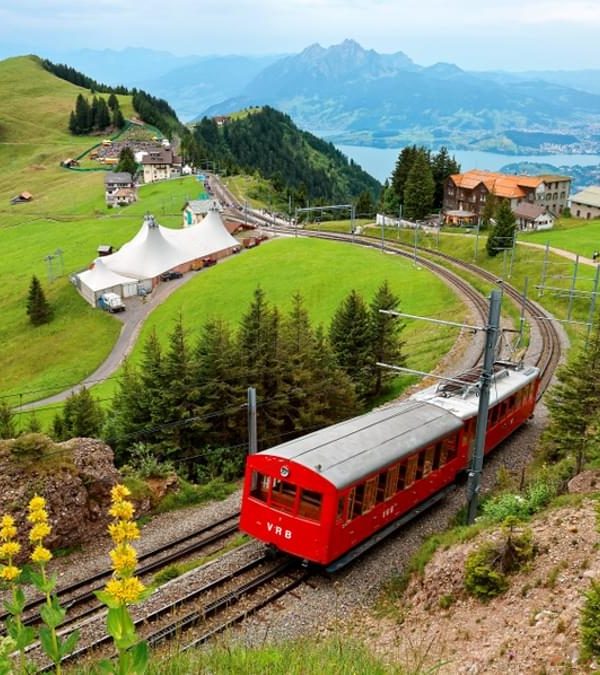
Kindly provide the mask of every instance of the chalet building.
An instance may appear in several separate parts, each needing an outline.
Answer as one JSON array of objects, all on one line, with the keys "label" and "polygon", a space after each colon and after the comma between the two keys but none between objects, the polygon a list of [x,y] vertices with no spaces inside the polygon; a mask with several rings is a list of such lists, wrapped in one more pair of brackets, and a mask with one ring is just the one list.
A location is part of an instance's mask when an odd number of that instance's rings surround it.
[{"label": "chalet building", "polygon": [[516,220],[518,230],[545,230],[553,228],[555,219],[554,215],[545,209],[545,207],[536,204],[526,203],[521,203],[512,209]]},{"label": "chalet building", "polygon": [[114,207],[127,205],[137,201],[137,190],[133,178],[129,172],[110,172],[105,175],[105,199],[107,206]]},{"label": "chalet building", "polygon": [[182,160],[176,156],[171,148],[162,148],[150,150],[142,159],[144,182],[149,183],[181,176]]},{"label": "chalet building", "polygon": [[571,215],[577,218],[588,219],[600,218],[600,186],[590,186],[572,196],[570,205]]},{"label": "chalet building", "polygon": [[473,170],[462,174],[456,174],[449,177],[444,186],[443,212],[446,221],[453,224],[476,223],[479,219],[488,195],[493,193],[498,199],[508,200],[513,211],[522,204],[536,205],[557,217],[568,204],[571,177],[556,175],[520,176],[477,170]]}]

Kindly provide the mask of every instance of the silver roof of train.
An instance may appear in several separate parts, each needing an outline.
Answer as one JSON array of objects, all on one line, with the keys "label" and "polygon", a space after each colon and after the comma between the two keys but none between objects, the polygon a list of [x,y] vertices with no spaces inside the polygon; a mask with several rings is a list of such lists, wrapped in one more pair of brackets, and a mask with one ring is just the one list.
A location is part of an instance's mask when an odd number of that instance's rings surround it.
[{"label": "silver roof of train", "polygon": [[413,451],[461,428],[462,421],[443,408],[421,401],[407,400],[334,425],[274,447],[259,454],[270,455],[292,460],[317,472],[339,488],[343,488],[366,476],[400,459]]}]

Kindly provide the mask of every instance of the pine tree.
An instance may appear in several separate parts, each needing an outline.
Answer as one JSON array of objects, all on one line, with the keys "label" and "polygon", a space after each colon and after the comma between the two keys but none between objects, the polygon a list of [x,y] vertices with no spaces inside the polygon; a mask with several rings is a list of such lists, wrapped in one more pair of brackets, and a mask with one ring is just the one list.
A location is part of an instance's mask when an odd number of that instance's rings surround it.
[{"label": "pine tree", "polygon": [[120,108],[118,99],[114,93],[111,93],[108,99],[107,104],[110,110],[114,112],[115,111]]},{"label": "pine tree", "polygon": [[46,299],[40,283],[36,276],[33,276],[30,287],[27,302],[27,313],[33,326],[38,326],[50,322],[52,318],[52,311],[50,306]]},{"label": "pine tree", "polygon": [[[398,311],[400,302],[398,297],[393,294],[386,279],[378,289],[370,306],[371,314],[371,322],[373,358],[374,362],[383,362],[402,367],[407,362],[402,350],[405,343],[399,338],[404,326],[403,322],[398,318],[381,313],[379,310]],[[395,372],[375,366],[373,395],[377,396],[381,393],[387,383],[395,377]]]},{"label": "pine tree", "polygon": [[164,393],[169,384],[165,376],[164,359],[161,346],[155,328],[153,327],[143,347],[143,354],[139,369],[140,393],[142,400],[140,407],[141,416],[145,423],[147,431],[143,438],[136,439],[145,442],[159,442],[164,440],[166,433],[164,427],[164,422],[169,421],[164,414]]},{"label": "pine tree", "polygon": [[98,121],[99,101],[98,97],[94,96],[91,103],[90,112],[90,130],[95,130],[99,128]]},{"label": "pine tree", "polygon": [[434,181],[427,153],[424,149],[420,149],[417,153],[416,157],[407,177],[404,189],[404,213],[407,218],[413,220],[418,220],[424,218],[433,209],[433,203],[435,187]]},{"label": "pine tree", "polygon": [[600,316],[597,316],[593,330],[586,348],[578,350],[557,372],[557,383],[549,392],[546,398],[550,416],[550,422],[543,436],[542,444],[549,458],[555,460],[568,457],[575,458],[578,472],[581,468],[584,460],[593,461],[600,459],[600,379],[596,375],[600,370]]},{"label": "pine tree", "polygon": [[71,134],[78,134],[79,132],[79,128],[77,123],[77,119],[74,111],[71,111],[69,119],[69,130]]},{"label": "pine tree", "polygon": [[481,214],[481,224],[484,229],[490,228],[492,221],[495,217],[497,206],[497,200],[495,195],[492,191],[487,193],[485,201]]},{"label": "pine tree", "polygon": [[62,415],[62,424],[56,423],[56,429],[61,428],[61,436],[57,440],[65,440],[77,437],[85,437],[94,438],[99,436],[102,426],[104,418],[104,414],[100,405],[92,396],[87,388],[83,387],[78,392],[71,394],[64,404]]},{"label": "pine tree", "polygon": [[441,147],[438,153],[431,158],[431,166],[435,187],[433,205],[435,209],[441,209],[443,205],[444,186],[449,176],[460,173],[460,164],[456,163],[455,156],[451,158],[446,147]]},{"label": "pine tree", "polygon": [[14,414],[12,409],[6,400],[0,400],[0,439],[13,439],[16,435],[16,429],[14,421]]},{"label": "pine tree", "polygon": [[120,109],[121,108],[116,108],[113,113],[112,119],[112,123],[115,128],[120,129],[125,126],[125,119]]},{"label": "pine tree", "polygon": [[496,211],[496,225],[492,230],[487,241],[486,247],[489,257],[495,257],[500,251],[512,248],[516,225],[516,220],[509,203],[508,200],[502,200],[499,205]]},{"label": "pine tree", "polygon": [[331,346],[338,364],[349,376],[355,384],[358,395],[362,398],[366,397],[373,388],[374,368],[374,361],[371,343],[371,327],[368,311],[363,299],[356,291],[352,290],[339,306],[332,319],[329,335]]},{"label": "pine tree", "polygon": [[109,109],[104,98],[100,97],[98,100],[94,126],[99,130],[103,130],[107,128],[111,123],[111,118]]},{"label": "pine tree", "polygon": [[404,199],[404,192],[407,179],[419,151],[424,149],[418,150],[416,145],[404,147],[400,153],[396,162],[395,168],[392,174],[391,186],[399,201],[399,203],[403,203]]},{"label": "pine tree", "polygon": [[125,172],[130,173],[133,178],[137,172],[137,163],[136,163],[133,151],[130,147],[126,146],[120,152],[119,158],[119,162],[116,168],[116,172]]},{"label": "pine tree", "polygon": [[91,111],[90,106],[85,97],[81,94],[79,94],[76,100],[75,112],[76,124],[78,130],[77,133],[82,134],[88,133],[91,129],[92,125]]},{"label": "pine tree", "polygon": [[370,193],[365,190],[359,196],[355,208],[357,217],[369,217],[373,216],[374,212],[374,205],[372,197]]}]

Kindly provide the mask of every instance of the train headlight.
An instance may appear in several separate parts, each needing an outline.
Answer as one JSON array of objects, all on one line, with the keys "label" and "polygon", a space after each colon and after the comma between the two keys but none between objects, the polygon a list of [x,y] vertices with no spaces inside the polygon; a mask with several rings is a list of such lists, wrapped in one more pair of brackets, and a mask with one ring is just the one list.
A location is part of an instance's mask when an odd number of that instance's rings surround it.
[{"label": "train headlight", "polygon": [[282,466],[280,470],[280,473],[282,477],[287,478],[289,475],[289,468],[286,466]]}]

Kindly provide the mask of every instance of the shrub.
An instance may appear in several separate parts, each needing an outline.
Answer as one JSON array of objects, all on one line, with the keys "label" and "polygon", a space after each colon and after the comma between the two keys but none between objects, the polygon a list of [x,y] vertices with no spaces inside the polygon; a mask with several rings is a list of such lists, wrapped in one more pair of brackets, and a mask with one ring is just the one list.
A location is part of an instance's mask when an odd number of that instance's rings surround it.
[{"label": "shrub", "polygon": [[484,600],[488,600],[501,594],[507,590],[508,584],[506,577],[502,572],[496,569],[497,563],[498,552],[495,546],[490,543],[474,551],[467,557],[465,567],[465,588],[472,595]]},{"label": "shrub", "polygon": [[585,594],[585,602],[581,612],[581,632],[584,657],[596,657],[600,656],[600,584],[596,581],[592,581],[590,589]]}]

